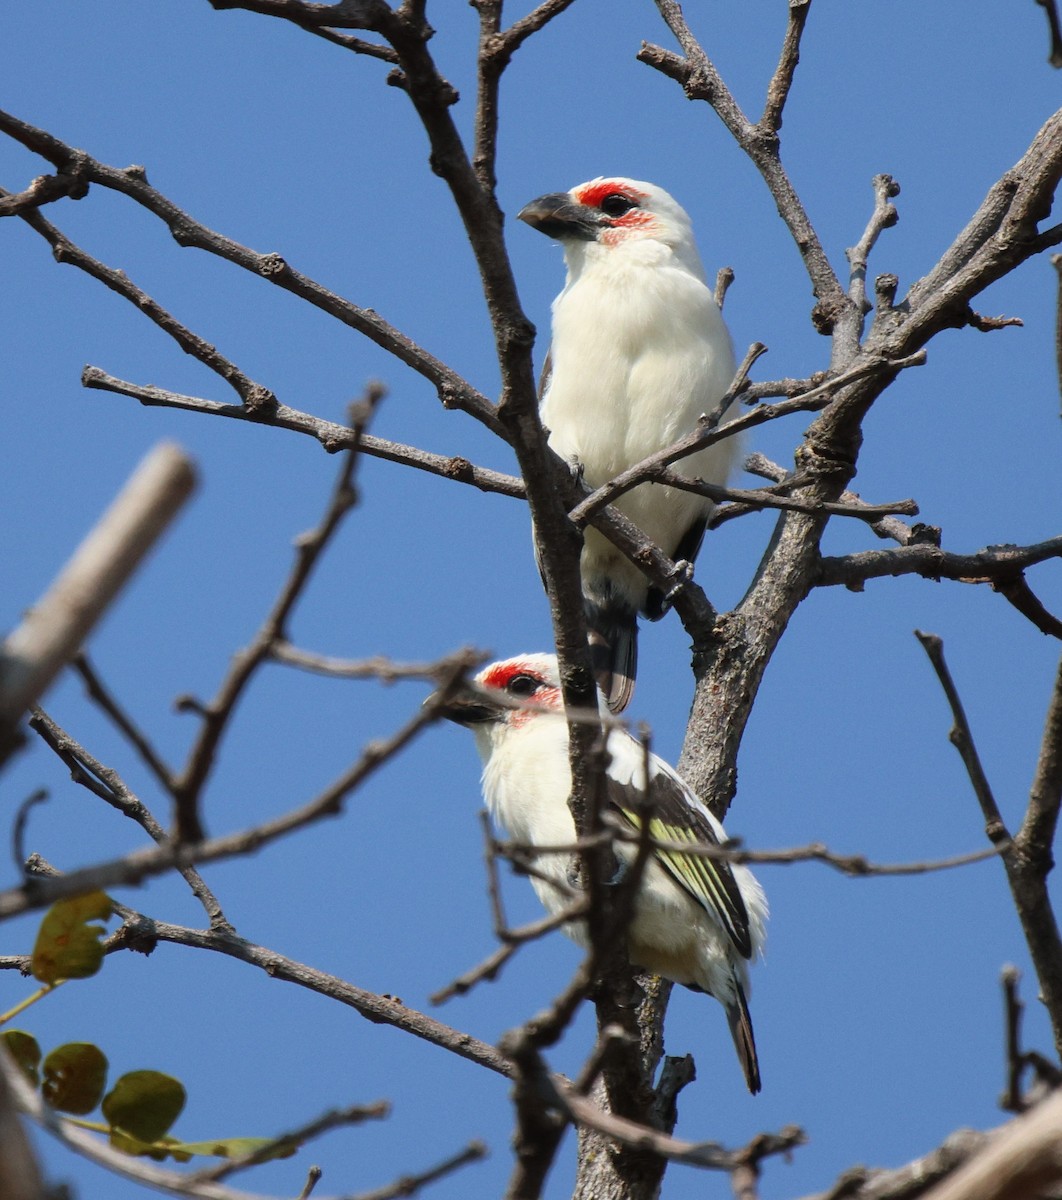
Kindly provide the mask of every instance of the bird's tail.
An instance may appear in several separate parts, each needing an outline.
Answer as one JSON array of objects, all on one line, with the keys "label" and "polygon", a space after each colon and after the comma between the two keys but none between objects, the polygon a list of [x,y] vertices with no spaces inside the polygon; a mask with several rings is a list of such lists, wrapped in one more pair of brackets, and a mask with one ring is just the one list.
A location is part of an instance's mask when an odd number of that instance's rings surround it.
[{"label": "bird's tail", "polygon": [[592,664],[598,684],[605,696],[609,709],[614,713],[620,712],[628,705],[634,690],[637,666],[637,614],[628,607],[584,597]]},{"label": "bird's tail", "polygon": [[761,1089],[761,1080],[752,1024],[742,983],[735,974],[733,978],[734,990],[734,999],[725,1007],[732,1037],[745,1078],[749,1092],[756,1095]]}]

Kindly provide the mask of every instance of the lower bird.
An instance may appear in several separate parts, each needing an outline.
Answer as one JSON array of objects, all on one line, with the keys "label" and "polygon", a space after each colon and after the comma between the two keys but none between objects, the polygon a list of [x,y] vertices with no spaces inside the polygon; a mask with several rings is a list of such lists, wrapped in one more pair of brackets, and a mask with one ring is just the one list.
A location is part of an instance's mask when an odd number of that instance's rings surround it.
[{"label": "lower bird", "polygon": [[[632,830],[641,829],[646,791],[650,801],[649,831],[656,842],[639,884],[628,932],[629,959],[634,965],[715,997],[723,1006],[749,1091],[758,1093],[762,1082],[747,999],[749,991],[748,963],[763,951],[768,904],[759,883],[745,866],[681,851],[675,845],[719,845],[727,839],[722,826],[675,771],[619,727],[608,732],[607,805],[612,815]],[[471,729],[484,762],[483,790],[491,815],[515,840],[535,846],[568,846],[577,838],[568,803],[571,787],[568,735],[556,656],[529,653],[488,666],[475,677],[476,688],[459,693],[440,710],[445,717]],[[553,914],[568,905],[573,880],[571,852],[538,855],[532,883],[542,903]],[[614,850],[622,865],[631,862],[636,850],[630,842],[618,841]],[[580,921],[564,927],[577,942],[586,945],[586,929]]]},{"label": "lower bird", "polygon": [[[552,306],[552,341],[540,388],[540,416],[554,450],[579,470],[594,489],[694,430],[700,417],[716,408],[734,379],[735,365],[731,339],[701,263],[688,214],[666,191],[653,184],[620,177],[600,177],[565,192],[543,195],[522,208],[519,218],[562,245],[567,267],[567,281]],[[621,711],[631,699],[637,667],[637,615],[658,620],[666,610],[666,599],[600,532],[586,529],[581,568],[587,622],[597,675],[613,712]],[[714,504],[705,497],[661,484],[645,482],[615,500],[616,507],[671,558],[693,562]],[[738,452],[737,439],[730,437],[678,462],[682,474],[723,485]]]}]

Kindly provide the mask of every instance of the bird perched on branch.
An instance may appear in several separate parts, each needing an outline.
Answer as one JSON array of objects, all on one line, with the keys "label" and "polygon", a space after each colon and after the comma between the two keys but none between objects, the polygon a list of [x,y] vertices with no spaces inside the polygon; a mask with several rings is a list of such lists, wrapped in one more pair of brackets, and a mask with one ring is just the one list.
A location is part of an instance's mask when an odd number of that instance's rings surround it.
[{"label": "bird perched on branch", "polygon": [[[678,846],[718,846],[727,839],[722,826],[674,770],[621,729],[613,727],[607,735],[608,765],[604,780],[607,812],[621,828],[637,833],[648,813],[649,832],[656,842],[640,879],[627,936],[631,963],[716,998],[722,1003],[750,1093],[760,1091],[760,1073],[747,999],[749,991],[748,962],[763,949],[767,904],[760,885],[745,866],[683,852]],[[441,709],[444,716],[471,729],[484,762],[483,790],[491,815],[515,840],[534,846],[572,846],[577,834],[568,803],[571,787],[568,734],[556,656],[531,653],[488,666],[475,677],[475,687],[459,694]],[[567,907],[576,875],[570,850],[535,856],[532,883],[542,903],[553,914]],[[636,855],[636,845],[620,840],[614,848],[623,873]],[[586,945],[586,929],[581,921],[564,926],[578,943]]]},{"label": "bird perched on branch", "polygon": [[[542,421],[555,452],[580,468],[586,483],[595,488],[687,434],[721,401],[736,372],[731,340],[701,264],[688,215],[667,192],[650,183],[604,176],[561,193],[543,195],[522,208],[518,218],[562,244],[568,271],[565,287],[553,302],[552,343],[540,388]],[[632,695],[637,665],[637,613],[656,621],[666,612],[666,599],[622,553],[593,528],[586,528],[581,564],[583,593],[596,672],[612,711],[622,711]],[[617,498],[614,504],[671,558],[692,563],[714,504],[704,497],[656,483],[645,483]],[[677,464],[682,474],[724,484],[738,449],[736,438],[723,440]]]}]

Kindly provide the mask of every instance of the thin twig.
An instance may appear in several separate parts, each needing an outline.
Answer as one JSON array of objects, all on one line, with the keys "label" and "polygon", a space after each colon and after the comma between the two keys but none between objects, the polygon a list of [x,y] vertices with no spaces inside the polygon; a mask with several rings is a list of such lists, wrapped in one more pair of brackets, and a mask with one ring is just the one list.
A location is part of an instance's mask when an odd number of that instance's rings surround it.
[{"label": "thin twig", "polygon": [[[61,899],[125,884],[133,884],[175,868],[245,855],[310,824],[340,814],[345,797],[409,743],[425,727],[437,719],[437,707],[448,692],[445,686],[436,701],[431,699],[390,737],[369,743],[355,763],[313,800],[262,824],[193,845],[170,843],[73,871],[55,879],[31,879],[21,886],[0,892],[0,920],[48,906]],[[455,657],[454,671],[448,686],[457,686],[468,668]]]},{"label": "thin twig", "polygon": [[236,365],[219,353],[215,347],[179,321],[153,298],[131,281],[124,271],[109,267],[86,252],[37,212],[23,212],[22,216],[26,223],[45,239],[51,247],[53,256],[58,263],[72,265],[95,279],[130,303],[177,343],[181,350],[195,358],[231,386],[250,412],[267,409],[277,402],[272,391],[246,376]]},{"label": "thin twig", "polygon": [[399,1197],[406,1197],[415,1195],[424,1187],[454,1172],[462,1167],[486,1157],[488,1152],[485,1144],[477,1139],[468,1143],[464,1149],[422,1172],[402,1175],[389,1185],[381,1188],[355,1194],[348,1200],[395,1200]]},{"label": "thin twig", "polygon": [[811,0],[789,0],[788,13],[788,22],[778,63],[768,87],[764,111],[759,123],[761,129],[775,135],[782,126],[783,109],[791,89],[799,57],[800,42],[810,8]]},{"label": "thin twig", "polygon": [[[139,385],[110,375],[97,367],[89,366],[83,370],[81,381],[84,387],[130,397],[147,407],[168,407],[293,431],[314,438],[329,454],[352,448],[354,437],[351,428],[281,404],[267,410],[249,411],[246,407],[170,391],[150,385]],[[481,490],[523,499],[526,493],[523,481],[517,477],[477,466],[461,456],[441,455],[363,432],[358,445],[362,453],[473,486]]]},{"label": "thin twig", "polygon": [[251,1152],[236,1156],[221,1163],[189,1173],[186,1178],[193,1183],[219,1182],[239,1172],[250,1168],[286,1152],[290,1153],[300,1148],[306,1143],[332,1130],[346,1125],[359,1124],[371,1120],[381,1120],[390,1116],[391,1106],[388,1101],[381,1100],[367,1105],[351,1105],[341,1109],[330,1110],[290,1131],[272,1138]]},{"label": "thin twig", "polygon": [[172,791],[175,807],[175,833],[178,841],[200,841],[204,835],[199,809],[202,791],[214,764],[220,743],[239,700],[257,670],[269,659],[272,645],[279,640],[286,640],[287,621],[303,593],[319,560],[357,500],[354,478],[360,440],[366,425],[385,394],[381,385],[370,384],[361,403],[362,407],[352,421],[353,444],[345,456],[327,509],[319,525],[296,539],[295,559],[289,575],[271,610],[248,648],[235,657],[232,667],[212,701],[199,709],[203,722],[185,765],[174,781]]},{"label": "thin twig", "polygon": [[86,653],[82,652],[71,662],[75,672],[81,677],[88,695],[100,708],[123,735],[164,789],[171,793],[173,787],[174,775],[146,734],[117,700],[106,686]]},{"label": "thin twig", "polygon": [[[31,725],[46,743],[69,767],[74,782],[86,787],[118,811],[144,829],[158,846],[168,846],[170,841],[166,832],[150,811],[125,783],[117,771],[102,764],[40,708],[34,710]],[[176,868],[204,908],[213,929],[230,932],[234,929],[225,916],[216,897],[194,866],[185,863]]]}]

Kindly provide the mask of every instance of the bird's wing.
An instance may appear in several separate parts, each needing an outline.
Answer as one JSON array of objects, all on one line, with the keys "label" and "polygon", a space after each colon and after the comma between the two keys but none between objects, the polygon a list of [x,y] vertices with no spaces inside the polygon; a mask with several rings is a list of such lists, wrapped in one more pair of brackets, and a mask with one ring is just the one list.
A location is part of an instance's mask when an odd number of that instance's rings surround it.
[{"label": "bird's wing", "polygon": [[[752,951],[748,912],[730,864],[723,860],[666,849],[655,849],[655,857],[676,882],[722,926],[736,949],[743,957],[750,958]],[[658,771],[651,775],[652,811],[649,820],[649,832],[657,842],[720,845],[720,838],[701,809],[693,806],[680,780],[669,773]],[[626,784],[608,776],[608,799],[611,808],[636,830],[641,831],[643,820],[634,783]]]}]

